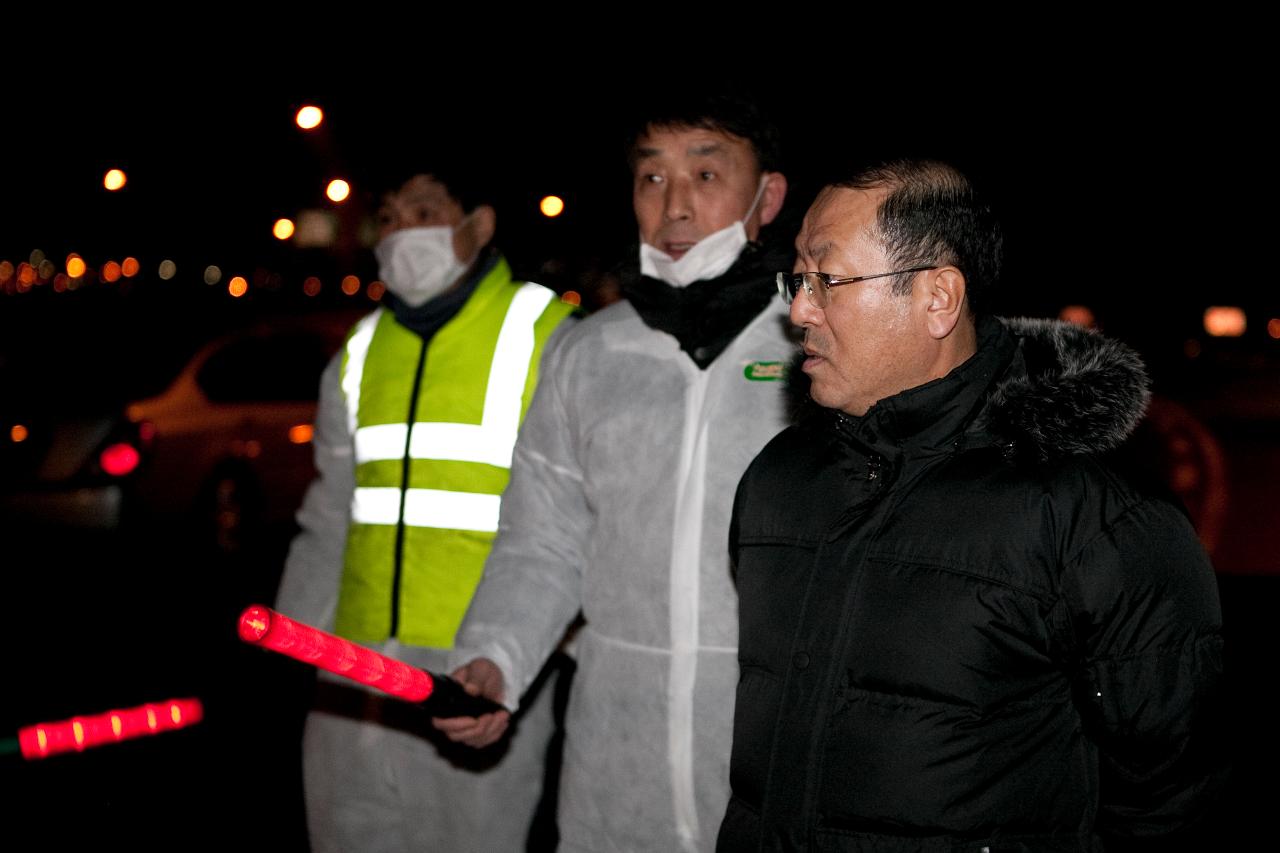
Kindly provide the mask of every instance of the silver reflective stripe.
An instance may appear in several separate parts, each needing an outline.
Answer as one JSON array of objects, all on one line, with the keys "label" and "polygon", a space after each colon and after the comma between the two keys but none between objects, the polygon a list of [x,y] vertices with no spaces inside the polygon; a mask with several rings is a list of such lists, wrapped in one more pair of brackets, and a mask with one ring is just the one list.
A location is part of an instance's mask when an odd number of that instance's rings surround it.
[{"label": "silver reflective stripe", "polygon": [[362,427],[356,430],[354,438],[354,450],[357,463],[378,460],[398,459],[403,456],[408,428],[403,422],[396,424],[384,424]]},{"label": "silver reflective stripe", "polygon": [[[501,496],[485,494],[424,489],[408,489],[405,495],[405,523],[410,526],[488,532],[497,532]],[[395,525],[399,517],[401,490],[394,487],[362,487],[355,490],[352,507],[353,522],[374,525]]]},{"label": "silver reflective stripe", "polygon": [[[530,281],[519,288],[508,308],[497,340],[488,378],[482,421],[480,425],[443,422],[415,422],[410,436],[409,449],[410,458],[478,462],[509,469],[535,343],[534,326],[555,293]],[[496,532],[500,508],[500,495],[412,488],[404,493],[404,524],[432,528]],[[360,383],[377,318],[372,316],[361,323],[348,342],[348,360],[343,382],[354,439],[355,463],[402,458],[406,444],[407,424],[386,424],[357,427]],[[357,487],[352,499],[352,518],[355,523],[393,525],[400,520],[400,489],[393,487]]]},{"label": "silver reflective stripe", "polygon": [[[482,427],[485,435],[477,444],[478,457],[473,460],[509,468],[520,419],[523,393],[531,365],[531,359],[535,344],[534,326],[553,296],[553,291],[533,283],[525,283],[515,295],[500,330],[487,385]],[[419,432],[416,427],[411,446],[411,454],[418,445]],[[470,455],[438,458],[472,459]]]},{"label": "silver reflective stripe", "polygon": [[[416,422],[409,443],[411,458],[475,462],[509,468],[519,423],[524,389],[528,377],[535,342],[534,325],[555,294],[550,290],[529,281],[519,289],[507,311],[497,341],[487,383],[482,421],[479,425],[442,422]],[[355,432],[356,463],[402,458],[405,442],[405,424],[362,427]]]},{"label": "silver reflective stripe", "polygon": [[357,417],[360,400],[361,382],[370,344],[378,322],[385,309],[378,308],[359,321],[347,342],[346,351],[347,360],[342,378],[342,387],[347,403],[348,425],[350,433],[358,436],[358,422]]}]

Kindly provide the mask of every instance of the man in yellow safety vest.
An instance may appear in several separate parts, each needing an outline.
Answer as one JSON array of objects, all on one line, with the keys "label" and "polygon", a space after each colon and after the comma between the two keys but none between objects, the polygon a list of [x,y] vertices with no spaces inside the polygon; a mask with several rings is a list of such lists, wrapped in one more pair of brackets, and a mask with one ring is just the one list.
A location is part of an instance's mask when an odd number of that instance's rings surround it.
[{"label": "man in yellow safety vest", "polygon": [[[494,538],[518,427],[533,395],[543,346],[574,309],[544,285],[515,280],[508,262],[493,244],[497,214],[461,172],[440,169],[413,175],[385,196],[378,215],[377,261],[387,290],[382,305],[357,322],[322,377],[315,437],[316,477],[297,516],[300,530],[291,544],[276,602],[282,612],[428,671],[441,672]],[[355,690],[322,673],[303,735],[304,794],[312,851],[460,850],[507,852],[524,848],[541,794],[547,744],[553,732],[553,668],[526,695],[519,738],[478,752],[452,743],[422,719],[405,721],[412,708],[375,692]]]}]

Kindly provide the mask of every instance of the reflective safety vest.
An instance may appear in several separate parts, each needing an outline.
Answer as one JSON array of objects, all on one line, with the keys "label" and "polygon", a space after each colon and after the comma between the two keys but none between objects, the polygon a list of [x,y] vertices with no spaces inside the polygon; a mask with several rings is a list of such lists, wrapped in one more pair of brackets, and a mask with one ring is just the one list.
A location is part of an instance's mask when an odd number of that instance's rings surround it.
[{"label": "reflective safety vest", "polygon": [[409,645],[449,648],[476,587],[497,529],[501,495],[507,484],[515,437],[536,385],[538,360],[551,331],[574,309],[543,285],[513,282],[507,261],[501,257],[461,308],[425,345],[422,337],[398,323],[392,313],[381,307],[362,319],[346,337],[341,380],[353,440],[356,481],[336,616],[335,633],[360,643],[378,643],[392,636]]}]

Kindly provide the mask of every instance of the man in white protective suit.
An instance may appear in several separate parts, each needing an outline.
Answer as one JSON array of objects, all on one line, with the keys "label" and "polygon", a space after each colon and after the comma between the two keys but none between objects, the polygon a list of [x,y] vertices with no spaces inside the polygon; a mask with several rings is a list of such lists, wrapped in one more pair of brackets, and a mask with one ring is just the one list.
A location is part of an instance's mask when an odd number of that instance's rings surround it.
[{"label": "man in white protective suit", "polygon": [[[322,376],[314,444],[317,476],[307,491],[283,571],[275,606],[290,616],[418,668],[441,671],[496,533],[501,499],[521,415],[531,403],[544,344],[571,321],[573,309],[546,286],[520,279],[496,243],[497,215],[488,178],[466,158],[418,151],[416,147],[399,159],[388,153],[381,168],[388,189],[377,212],[378,241],[373,250],[387,291],[381,304],[354,325]],[[302,735],[302,764],[309,846],[312,853],[397,853],[408,849],[497,853],[545,849],[540,813],[549,744],[555,733],[554,702],[559,660],[550,660],[546,675],[529,683],[516,724],[520,735],[486,749],[471,749],[445,738],[419,709],[378,691],[356,688],[340,676],[320,672]]]},{"label": "man in white protective suit", "polygon": [[[732,496],[744,468],[789,417],[784,370],[795,351],[775,281],[775,271],[792,269],[791,234],[763,235],[783,209],[788,181],[779,169],[778,133],[754,102],[734,95],[668,102],[642,116],[629,136],[634,208],[641,243],[621,275],[623,299],[586,318],[548,344],[540,371],[542,377],[518,439],[495,542],[448,662],[458,680],[515,711],[519,698],[580,614],[583,621],[572,642],[577,664],[568,703],[558,806],[561,851],[711,851],[727,801],[737,659],[737,601],[726,548]],[[482,747],[502,737],[510,714],[435,720],[435,725],[456,741]]]}]

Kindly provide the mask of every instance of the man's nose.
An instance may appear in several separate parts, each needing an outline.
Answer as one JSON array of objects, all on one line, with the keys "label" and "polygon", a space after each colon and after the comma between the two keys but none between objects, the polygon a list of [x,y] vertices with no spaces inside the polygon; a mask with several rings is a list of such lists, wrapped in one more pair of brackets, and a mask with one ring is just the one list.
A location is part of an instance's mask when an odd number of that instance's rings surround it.
[{"label": "man's nose", "polygon": [[823,311],[815,305],[802,285],[798,290],[789,307],[789,314],[791,323],[796,326],[811,326],[818,325],[824,317]]},{"label": "man's nose", "polygon": [[689,218],[693,215],[692,192],[685,181],[676,180],[669,183],[664,198],[664,206],[663,213],[665,221],[675,221]]}]

